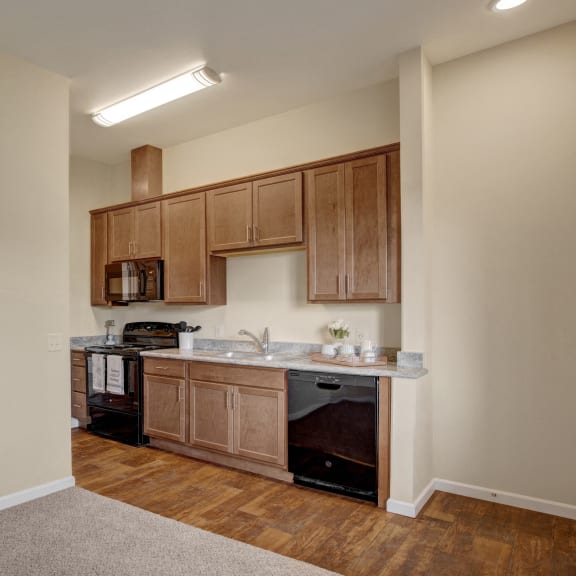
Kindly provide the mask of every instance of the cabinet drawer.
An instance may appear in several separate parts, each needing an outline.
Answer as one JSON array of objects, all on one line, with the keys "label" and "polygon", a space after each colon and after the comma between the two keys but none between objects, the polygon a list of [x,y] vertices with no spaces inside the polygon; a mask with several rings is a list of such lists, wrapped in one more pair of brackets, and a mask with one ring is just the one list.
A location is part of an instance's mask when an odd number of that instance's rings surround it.
[{"label": "cabinet drawer", "polygon": [[85,367],[82,367],[73,365],[71,368],[71,378],[72,390],[82,393],[86,393],[86,376]]},{"label": "cabinet drawer", "polygon": [[188,362],[188,379],[195,380],[240,385],[279,390],[286,390],[286,371],[283,369],[250,367],[231,365],[213,364],[205,362]]},{"label": "cabinet drawer", "polygon": [[72,408],[71,412],[72,416],[78,419],[86,419],[86,411],[87,407],[86,402],[86,395],[78,392],[72,391]]},{"label": "cabinet drawer", "polygon": [[173,360],[161,358],[144,358],[144,371],[146,374],[150,374],[178,378],[185,378],[185,361]]},{"label": "cabinet drawer", "polygon": [[71,352],[71,362],[72,366],[86,367],[86,362],[85,355],[83,352]]}]

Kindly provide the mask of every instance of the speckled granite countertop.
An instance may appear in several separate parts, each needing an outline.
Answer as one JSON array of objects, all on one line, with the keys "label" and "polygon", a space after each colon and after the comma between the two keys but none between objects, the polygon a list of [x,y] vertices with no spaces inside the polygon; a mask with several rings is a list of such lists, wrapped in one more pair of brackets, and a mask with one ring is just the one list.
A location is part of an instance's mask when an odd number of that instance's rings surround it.
[{"label": "speckled granite countertop", "polygon": [[[396,348],[377,348],[377,354],[386,354],[391,361],[385,366],[363,367],[354,367],[316,362],[310,359],[311,354],[320,352],[321,344],[274,342],[270,345],[271,354],[277,358],[266,360],[254,353],[255,345],[245,340],[233,340],[202,338],[194,338],[194,352],[185,351],[175,348],[141,352],[141,356],[167,358],[172,359],[275,368],[305,370],[320,372],[416,379],[426,375],[427,371],[423,366],[423,355],[419,353],[400,351]],[[70,339],[71,351],[83,351],[86,346],[104,343],[105,336],[74,337]],[[244,358],[231,358],[224,355],[231,350],[249,356]]]},{"label": "speckled granite countertop", "polygon": [[420,366],[406,365],[399,365],[395,363],[391,363],[385,366],[373,367],[352,367],[321,363],[311,360],[309,355],[278,353],[278,357],[268,361],[260,358],[256,354],[247,358],[232,358],[224,356],[224,352],[217,350],[210,350],[196,349],[192,351],[184,351],[176,348],[142,352],[141,355],[145,357],[207,362],[274,368],[304,370],[331,373],[350,374],[385,377],[416,379],[427,374],[427,370]]}]

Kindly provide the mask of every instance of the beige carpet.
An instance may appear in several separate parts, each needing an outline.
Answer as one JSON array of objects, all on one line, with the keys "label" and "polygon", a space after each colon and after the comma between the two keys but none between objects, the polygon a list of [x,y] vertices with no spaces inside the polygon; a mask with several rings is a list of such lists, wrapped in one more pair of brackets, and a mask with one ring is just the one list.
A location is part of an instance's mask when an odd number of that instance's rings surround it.
[{"label": "beige carpet", "polygon": [[78,488],[71,488],[0,512],[0,576],[265,576],[334,576],[335,573],[202,530],[184,524]]}]

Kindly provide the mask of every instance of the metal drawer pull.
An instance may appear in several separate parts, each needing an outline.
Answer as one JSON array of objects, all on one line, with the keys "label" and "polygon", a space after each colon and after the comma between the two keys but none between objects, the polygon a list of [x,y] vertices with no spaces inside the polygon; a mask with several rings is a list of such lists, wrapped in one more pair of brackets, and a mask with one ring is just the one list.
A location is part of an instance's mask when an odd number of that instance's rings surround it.
[{"label": "metal drawer pull", "polygon": [[159,366],[155,366],[155,369],[160,370],[168,370],[169,368],[170,367]]}]

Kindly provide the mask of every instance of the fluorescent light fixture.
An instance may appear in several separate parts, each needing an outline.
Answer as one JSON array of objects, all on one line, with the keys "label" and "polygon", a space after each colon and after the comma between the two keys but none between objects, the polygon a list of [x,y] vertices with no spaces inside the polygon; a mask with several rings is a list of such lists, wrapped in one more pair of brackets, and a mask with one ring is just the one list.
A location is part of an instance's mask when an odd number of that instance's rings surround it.
[{"label": "fluorescent light fixture", "polygon": [[491,3],[491,9],[496,12],[503,11],[515,8],[525,3],[528,0],[496,0]]},{"label": "fluorescent light fixture", "polygon": [[221,82],[219,74],[205,66],[185,73],[137,94],[92,114],[93,121],[102,126],[111,126],[132,117],[172,101],[202,89]]}]

